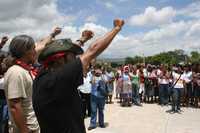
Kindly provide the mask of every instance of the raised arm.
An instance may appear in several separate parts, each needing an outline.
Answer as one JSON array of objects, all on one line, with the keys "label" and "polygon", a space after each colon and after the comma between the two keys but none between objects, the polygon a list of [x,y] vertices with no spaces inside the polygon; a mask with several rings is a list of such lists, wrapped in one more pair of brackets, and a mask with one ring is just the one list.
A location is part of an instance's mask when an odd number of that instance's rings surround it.
[{"label": "raised arm", "polygon": [[2,49],[4,45],[5,45],[8,40],[8,38],[9,37],[5,36],[1,39],[0,45],[0,49]]},{"label": "raised arm", "polygon": [[39,56],[39,55],[44,48],[59,34],[61,33],[61,28],[57,27],[56,27],[50,35],[44,38],[38,42],[36,44],[36,48],[35,49],[37,53],[37,56]]},{"label": "raised arm", "polygon": [[94,42],[92,44],[86,51],[85,53],[80,56],[81,61],[82,61],[83,66],[83,70],[84,72],[92,59],[93,59],[103,52],[109,45],[113,39],[121,29],[124,24],[124,21],[119,19],[115,19],[117,20],[114,20],[114,28],[109,32],[102,37],[98,39]]}]

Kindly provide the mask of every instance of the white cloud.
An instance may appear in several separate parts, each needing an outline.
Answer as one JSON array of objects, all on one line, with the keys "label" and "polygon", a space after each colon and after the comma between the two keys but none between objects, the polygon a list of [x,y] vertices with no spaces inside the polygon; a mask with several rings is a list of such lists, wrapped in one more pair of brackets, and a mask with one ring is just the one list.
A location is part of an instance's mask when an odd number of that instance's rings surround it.
[{"label": "white cloud", "polygon": [[[143,33],[139,35],[137,33],[127,36],[120,35],[116,37],[109,48],[104,52],[102,56],[109,58],[111,57],[114,58],[121,58],[129,56],[133,56],[138,55],[142,56],[143,52],[145,56],[147,56],[160,53],[160,52],[164,52],[177,49],[182,49],[186,51],[187,53],[193,50],[200,50],[200,32],[197,33],[199,27],[200,23],[200,21],[198,21],[192,20],[187,22],[185,21],[176,22],[164,25],[156,29],[154,29],[148,32]],[[195,30],[195,36],[191,34],[189,34],[193,29],[197,30],[196,32]]]},{"label": "white cloud", "polygon": [[105,7],[108,9],[113,9],[114,5],[110,2],[105,2]]},{"label": "white cloud", "polygon": [[90,15],[92,16],[88,16],[85,21],[88,22],[97,22],[98,20],[97,16],[95,15]]},{"label": "white cloud", "polygon": [[200,1],[197,1],[190,4],[190,5],[185,8],[181,9],[182,10],[177,11],[177,15],[188,16],[186,17],[200,18]]},{"label": "white cloud", "polygon": [[168,39],[167,40],[170,38],[175,38],[180,35],[184,33],[188,30],[189,30],[190,27],[188,26],[191,26],[183,21],[181,21],[179,22],[173,23],[166,25],[159,27],[161,28],[155,29],[154,29],[150,31],[145,34],[143,39],[144,41],[157,40],[161,40],[166,39],[164,40]]},{"label": "white cloud", "polygon": [[176,14],[176,11],[171,7],[165,7],[160,10],[158,10],[154,7],[150,7],[146,8],[144,13],[143,14],[135,15],[131,16],[129,19],[129,24],[133,26],[135,25],[140,26],[148,26],[146,25],[151,26],[160,25],[172,22],[173,18]]},{"label": "white cloud", "polygon": [[131,0],[119,0],[119,2],[126,2]]},{"label": "white cloud", "polygon": [[51,31],[53,26],[62,26],[65,24],[70,24],[77,19],[76,18],[76,17],[72,15],[65,15],[60,13],[57,9],[56,0],[22,0],[18,1],[14,0],[8,0],[4,1],[0,1],[0,16],[1,20],[0,25],[0,34],[1,36],[5,34],[10,35],[15,35],[21,33],[30,35],[36,38],[42,37]]},{"label": "white cloud", "polygon": [[[184,8],[188,11],[185,12],[185,16],[196,16],[191,20],[180,21],[174,22],[172,21],[176,14],[177,11],[179,16],[181,12],[186,11],[185,9],[176,10],[171,7],[166,7],[159,10],[153,7],[148,7],[143,14],[135,15],[129,21],[131,25],[147,26],[158,25],[160,26],[143,33],[134,33],[130,35],[125,36],[120,34],[115,38],[109,47],[100,57],[116,58],[120,58],[128,56],[141,55],[143,54],[148,55],[156,54],[160,52],[177,49],[183,49],[187,51],[195,50],[200,49],[200,20],[197,15],[199,14],[194,15],[196,10],[192,10],[191,6],[195,6],[195,4],[192,4]],[[71,38],[75,41],[76,39],[80,37],[82,31],[86,29],[91,30],[95,32],[95,37],[87,43],[89,44],[110,30],[110,29],[99,24],[95,24],[98,20],[97,16],[93,15],[86,17],[86,23],[78,27],[72,24],[77,19],[76,15],[70,14],[63,14],[58,11],[57,7],[56,0],[22,0],[18,1],[14,0],[6,0],[4,1],[0,1],[0,36],[6,35],[13,36],[19,34],[27,34],[37,39],[48,35],[55,26],[61,26],[63,29],[63,31],[59,38]],[[111,5],[108,4],[108,7],[113,7],[111,0],[110,1]],[[112,25],[112,22],[109,23]]]},{"label": "white cloud", "polygon": [[193,24],[187,32],[186,35],[187,37],[191,36],[196,37],[194,36],[198,37],[197,36],[199,37],[200,33],[200,20],[194,23]]}]

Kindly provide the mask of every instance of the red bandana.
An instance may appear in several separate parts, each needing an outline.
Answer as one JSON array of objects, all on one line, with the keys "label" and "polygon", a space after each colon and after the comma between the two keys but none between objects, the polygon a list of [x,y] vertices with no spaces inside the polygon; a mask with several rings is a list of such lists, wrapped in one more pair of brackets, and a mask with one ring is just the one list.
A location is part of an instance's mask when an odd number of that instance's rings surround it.
[{"label": "red bandana", "polygon": [[53,55],[48,57],[43,63],[44,68],[47,68],[48,67],[48,63],[53,61],[57,61],[56,60],[65,56],[65,52],[59,52],[61,53],[57,53]]},{"label": "red bandana", "polygon": [[38,72],[38,70],[33,67],[33,66],[26,63],[20,60],[16,60],[16,65],[18,65],[25,69],[25,70],[29,71],[29,73],[32,79],[33,79],[37,76]]}]

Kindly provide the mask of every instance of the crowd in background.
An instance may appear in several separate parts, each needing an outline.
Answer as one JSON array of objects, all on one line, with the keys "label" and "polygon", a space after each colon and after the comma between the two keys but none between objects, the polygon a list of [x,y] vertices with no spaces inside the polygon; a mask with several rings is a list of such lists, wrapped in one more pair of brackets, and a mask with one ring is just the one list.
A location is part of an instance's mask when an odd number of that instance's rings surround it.
[{"label": "crowd in background", "polygon": [[200,97],[200,64],[188,65],[175,65],[168,67],[163,64],[157,66],[149,64],[145,65],[141,64],[142,65],[127,65],[117,69],[116,84],[116,97],[120,97],[120,100],[123,106],[126,105],[131,106],[130,102],[141,106],[141,102],[152,103],[158,103],[162,105],[172,104],[172,111],[180,111],[180,105],[186,106],[199,107]]},{"label": "crowd in background", "polygon": [[[119,104],[123,107],[128,107],[133,105],[140,106],[144,103],[156,103],[161,106],[170,105],[171,109],[167,110],[167,112],[172,113],[182,113],[181,107],[191,107],[200,108],[200,64],[188,65],[177,65],[167,66],[163,64],[157,66],[149,64],[146,65],[142,64],[133,65],[131,64],[121,66],[117,68],[113,68],[109,66],[101,65],[101,63],[97,63],[90,68],[85,76],[85,81],[83,85],[79,87],[84,107],[84,111],[85,117],[91,116],[90,126],[88,129],[96,128],[96,124],[97,114],[99,115],[99,124],[103,123],[104,118],[103,112],[105,105],[105,103],[109,104],[113,103],[112,99],[116,98]],[[114,95],[114,98],[111,97]]]}]

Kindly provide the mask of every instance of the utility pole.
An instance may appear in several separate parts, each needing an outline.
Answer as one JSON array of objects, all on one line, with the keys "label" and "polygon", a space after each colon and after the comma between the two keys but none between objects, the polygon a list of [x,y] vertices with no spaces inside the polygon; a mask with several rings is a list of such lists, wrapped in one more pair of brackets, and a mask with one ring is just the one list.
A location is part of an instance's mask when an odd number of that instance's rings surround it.
[{"label": "utility pole", "polygon": [[143,52],[142,56],[143,54],[143,62],[145,66],[145,57]]}]

